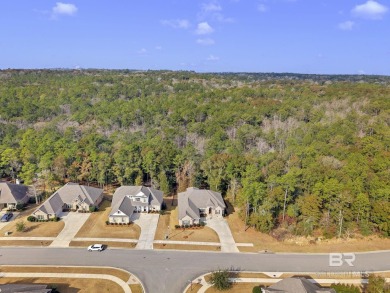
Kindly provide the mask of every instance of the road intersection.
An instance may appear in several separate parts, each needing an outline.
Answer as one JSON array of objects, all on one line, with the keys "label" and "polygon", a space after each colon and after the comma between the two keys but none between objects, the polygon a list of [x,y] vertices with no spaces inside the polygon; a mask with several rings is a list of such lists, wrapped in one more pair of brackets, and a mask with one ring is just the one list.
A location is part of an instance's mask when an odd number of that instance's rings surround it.
[{"label": "road intersection", "polygon": [[304,254],[234,253],[152,250],[137,250],[109,249],[101,253],[89,253],[86,249],[72,248],[0,248],[0,265],[52,265],[59,266],[63,265],[84,266],[106,266],[122,268],[137,276],[145,286],[146,292],[182,292],[190,280],[194,279],[200,275],[219,268],[252,271],[281,272],[309,272],[323,275],[327,273],[338,272],[354,273],[359,272],[384,271],[390,270],[390,251],[366,253],[357,253],[352,267],[345,263],[341,266],[329,266],[329,254]]}]

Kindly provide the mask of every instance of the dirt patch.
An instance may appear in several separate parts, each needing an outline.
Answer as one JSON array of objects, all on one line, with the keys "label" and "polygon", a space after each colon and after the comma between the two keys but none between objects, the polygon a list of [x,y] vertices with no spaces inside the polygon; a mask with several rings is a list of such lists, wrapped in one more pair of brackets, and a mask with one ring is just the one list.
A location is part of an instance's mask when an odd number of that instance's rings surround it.
[{"label": "dirt patch", "polygon": [[133,223],[129,226],[125,225],[105,225],[112,207],[110,207],[111,203],[107,200],[104,200],[101,205],[98,212],[92,213],[86,222],[77,233],[76,237],[91,238],[110,238],[133,239],[138,239],[140,235],[141,230],[139,226]]},{"label": "dirt patch", "polygon": [[[19,217],[11,222],[0,230],[0,237],[8,237],[3,235],[7,232],[11,232],[10,236],[13,237],[55,237],[61,232],[64,227],[64,221],[54,222],[28,222],[27,219],[28,215],[23,217]],[[16,228],[16,224],[21,221],[25,222],[26,228],[24,232],[17,232]]]},{"label": "dirt patch", "polygon": [[[270,235],[259,232],[252,228],[245,229],[245,224],[238,216],[237,209],[226,218],[234,238],[237,243],[253,243],[254,247],[238,247],[241,252],[258,252],[268,250],[266,251],[279,252],[297,252],[308,253],[322,252],[326,253],[333,252],[358,252],[380,250],[388,250],[390,246],[390,238],[381,238],[377,236],[362,237],[346,239],[333,239],[317,241],[316,240],[314,245],[312,239],[304,237],[297,237],[283,241],[278,241]],[[366,244],[370,242],[370,246]]]},{"label": "dirt patch", "polygon": [[61,267],[29,266],[25,266],[21,267],[17,266],[0,266],[0,272],[16,272],[25,273],[29,272],[40,273],[73,273],[96,274],[103,274],[116,276],[125,282],[127,282],[131,276],[128,272],[112,268],[102,267]]},{"label": "dirt patch", "polygon": [[220,246],[213,246],[195,245],[175,244],[155,244],[153,245],[154,249],[164,249],[183,250],[189,250],[208,251],[221,251],[221,250]]},{"label": "dirt patch", "polygon": [[[136,243],[123,242],[103,241],[105,242],[101,243],[108,246],[108,248],[112,247],[119,248],[134,248],[136,245]],[[71,241],[69,245],[71,247],[82,247],[86,248],[91,245],[96,243],[96,240],[95,242],[91,241]]]},{"label": "dirt patch", "polygon": [[0,246],[48,246],[53,242],[51,241],[47,241],[29,240],[1,240],[0,242]]},{"label": "dirt patch", "polygon": [[82,293],[99,292],[108,293],[123,292],[122,287],[115,283],[109,280],[93,279],[81,279],[59,278],[0,278],[0,284],[21,283],[21,284],[26,283],[45,284],[54,286],[59,292],[64,293]]}]

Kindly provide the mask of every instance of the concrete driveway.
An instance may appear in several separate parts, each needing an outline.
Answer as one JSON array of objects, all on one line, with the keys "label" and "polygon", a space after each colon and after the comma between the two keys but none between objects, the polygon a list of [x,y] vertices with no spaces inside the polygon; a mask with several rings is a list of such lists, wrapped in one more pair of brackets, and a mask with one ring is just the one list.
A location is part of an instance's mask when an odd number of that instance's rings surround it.
[{"label": "concrete driveway", "polygon": [[[7,222],[0,222],[0,229],[4,228],[7,225],[12,221],[16,219],[20,213],[21,212],[11,212],[13,213],[13,217]],[[0,220],[2,217],[6,212],[1,212],[0,215]]]},{"label": "concrete driveway", "polygon": [[224,218],[219,218],[215,217],[211,219],[207,219],[206,222],[207,226],[214,230],[215,230],[219,237],[221,245],[221,251],[224,252],[239,252],[237,246],[233,237],[230,229],[227,222]]},{"label": "concrete driveway", "polygon": [[80,229],[90,216],[90,213],[68,212],[70,213],[64,213],[60,216],[65,225],[63,229],[56,238],[50,245],[52,247],[68,247],[70,243]]},{"label": "concrete driveway", "polygon": [[155,235],[157,228],[159,216],[159,214],[136,213],[132,215],[132,221],[136,224],[140,226],[141,230],[141,233],[138,242],[136,246],[137,249],[153,249],[153,244]]}]

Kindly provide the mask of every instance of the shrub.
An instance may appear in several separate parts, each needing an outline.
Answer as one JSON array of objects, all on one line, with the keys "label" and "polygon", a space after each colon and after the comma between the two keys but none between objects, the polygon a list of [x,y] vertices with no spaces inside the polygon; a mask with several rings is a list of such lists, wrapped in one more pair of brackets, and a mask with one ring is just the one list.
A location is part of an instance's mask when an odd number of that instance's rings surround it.
[{"label": "shrub", "polygon": [[29,197],[28,203],[31,204],[35,204],[36,202],[36,198],[34,197]]},{"label": "shrub", "polygon": [[201,227],[202,225],[202,227],[206,225],[206,223],[205,222],[201,222],[200,225]]},{"label": "shrub", "polygon": [[189,225],[185,224],[187,225],[184,225],[184,228],[189,228]]},{"label": "shrub", "polygon": [[54,222],[57,222],[61,219],[57,216],[56,216],[52,219]]},{"label": "shrub", "polygon": [[20,222],[16,223],[16,228],[17,232],[24,232],[26,228],[26,225],[24,221],[18,221]]},{"label": "shrub", "polygon": [[178,229],[180,228],[180,225],[175,225],[175,228]]},{"label": "shrub", "polygon": [[164,215],[165,214],[165,210],[160,210],[159,213],[160,215]]},{"label": "shrub", "polygon": [[167,208],[167,206],[165,202],[163,202],[161,208],[162,210],[166,210]]},{"label": "shrub", "polygon": [[90,207],[89,208],[89,212],[92,212],[90,213],[95,212],[97,211],[97,210],[96,206],[92,206]]},{"label": "shrub", "polygon": [[261,287],[257,286],[256,286],[252,289],[252,293],[262,293]]},{"label": "shrub", "polygon": [[16,206],[16,210],[18,210],[19,211],[24,209],[25,208],[25,204],[23,203],[17,203]]},{"label": "shrub", "polygon": [[38,220],[33,216],[28,216],[27,219],[29,222],[35,222]]},{"label": "shrub", "polygon": [[226,270],[219,270],[212,273],[210,278],[210,282],[218,291],[226,290],[230,289],[232,285],[230,279],[229,281],[230,273]]},{"label": "shrub", "polygon": [[335,289],[336,292],[343,293],[360,293],[360,289],[357,287],[351,285],[341,284],[334,284],[330,287],[334,289]]},{"label": "shrub", "polygon": [[105,221],[106,225],[109,225],[111,223],[107,220]]}]

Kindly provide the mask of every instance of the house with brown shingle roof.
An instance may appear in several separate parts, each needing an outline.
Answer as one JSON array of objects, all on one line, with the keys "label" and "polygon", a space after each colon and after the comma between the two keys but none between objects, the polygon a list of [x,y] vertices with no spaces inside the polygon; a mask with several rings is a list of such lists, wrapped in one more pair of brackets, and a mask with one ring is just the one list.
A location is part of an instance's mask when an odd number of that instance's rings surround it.
[{"label": "house with brown shingle roof", "polygon": [[66,209],[82,211],[89,211],[90,207],[98,207],[101,202],[103,198],[103,189],[82,185],[75,183],[69,182],[58,190],[53,194],[40,206],[31,214],[39,220],[47,220],[55,217],[59,217],[63,210]]},{"label": "house with brown shingle roof", "polygon": [[163,192],[149,187],[141,186],[120,186],[115,192],[113,196],[112,205],[111,204],[112,209],[109,215],[109,219],[108,219],[110,223],[129,223],[134,212],[141,212],[160,211],[162,207],[163,201]]},{"label": "house with brown shingle roof", "polygon": [[31,195],[30,195],[28,186],[23,185],[19,184],[14,184],[6,182],[0,182],[0,209],[6,208],[11,209],[15,209],[17,204],[20,203],[26,203],[28,202]]},{"label": "house with brown shingle roof", "polygon": [[179,211],[178,215],[179,225],[188,225],[199,224],[202,218],[206,219],[214,217],[223,217],[226,209],[226,206],[222,197],[220,193],[210,190],[200,189],[193,187],[189,187],[186,191],[178,194],[178,207]]}]

